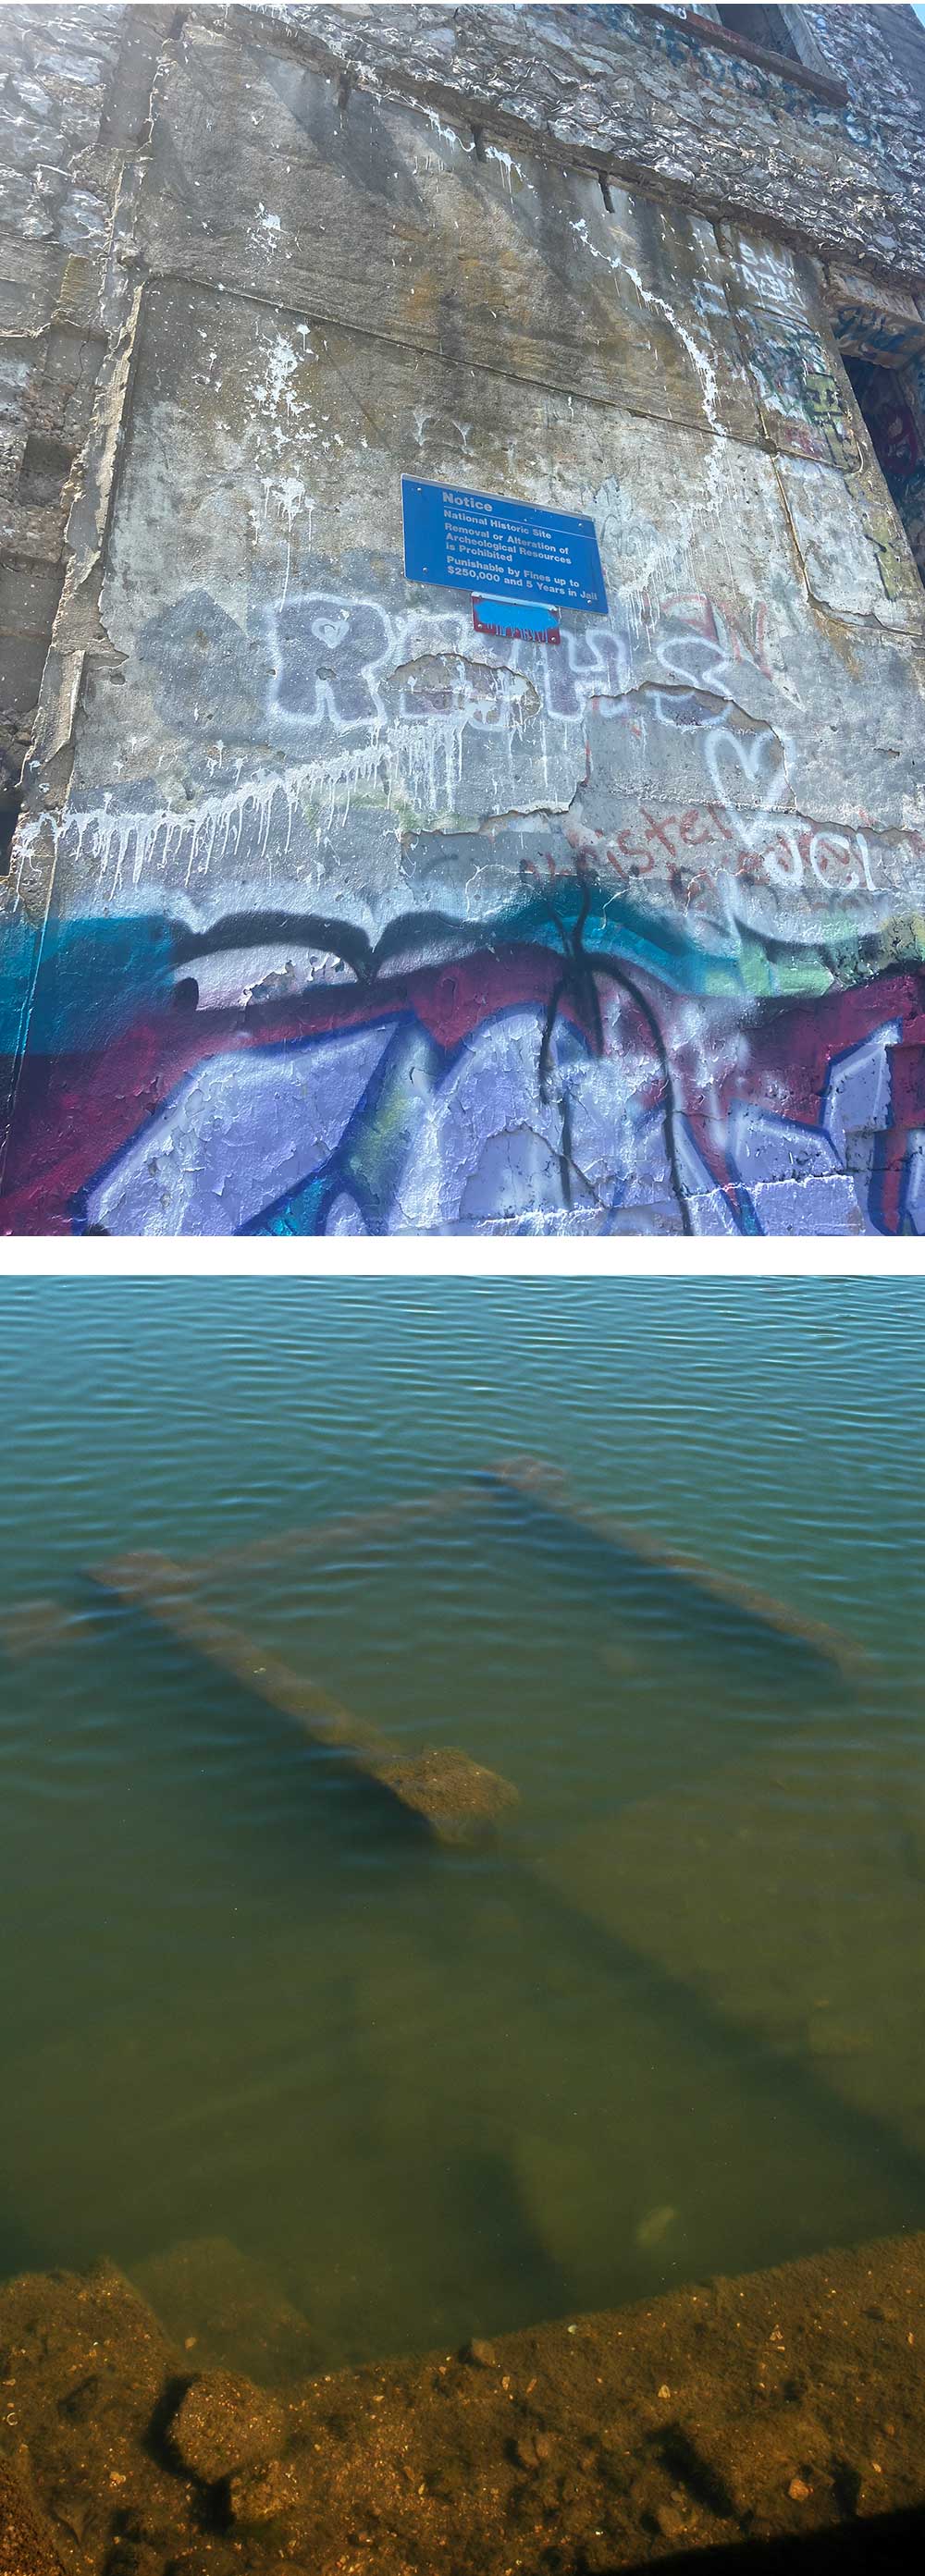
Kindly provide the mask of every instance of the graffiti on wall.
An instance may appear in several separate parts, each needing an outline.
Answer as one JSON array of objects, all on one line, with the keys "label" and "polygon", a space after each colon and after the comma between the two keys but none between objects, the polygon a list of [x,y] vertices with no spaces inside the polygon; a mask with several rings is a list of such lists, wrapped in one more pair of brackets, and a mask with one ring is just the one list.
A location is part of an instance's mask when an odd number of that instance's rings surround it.
[{"label": "graffiti on wall", "polygon": [[702,18],[695,28],[684,24],[684,13],[645,22],[641,30],[627,19],[623,8],[604,8],[599,12],[604,20],[611,18],[615,31],[661,53],[672,65],[687,74],[707,78],[711,86],[738,98],[744,105],[761,107],[775,123],[783,115],[795,116],[807,127],[819,130],[837,142],[840,131],[868,149],[875,144],[875,130],[854,104],[836,105],[788,78],[786,54],[781,53],[779,68],[770,69],[712,44]]},{"label": "graffiti on wall", "polygon": [[925,352],[925,320],[891,310],[879,309],[872,301],[855,302],[843,297],[833,303],[831,316],[834,336],[840,350],[846,354],[869,357],[888,367],[899,366],[905,358],[915,358]]},{"label": "graffiti on wall", "polygon": [[758,307],[737,313],[737,324],[760,398],[767,426],[778,445],[805,458],[852,473],[862,462],[848,406],[820,335],[808,325]]},{"label": "graffiti on wall", "polygon": [[[770,679],[767,609],[690,591],[660,601],[651,678],[634,686],[630,635],[616,622],[569,632],[557,654],[468,633],[458,613],[402,615],[379,599],[320,588],[281,599],[264,617],[265,688],[276,739],[302,755],[262,779],[221,786],[186,813],[112,799],[62,824],[101,888],[99,915],[49,923],[37,958],[22,927],[8,990],[30,989],[28,1052],[16,1068],[3,1224],[7,1232],[385,1234],[405,1231],[778,1233],[925,1230],[925,998],[921,924],[903,915],[899,893],[925,837],[878,833],[873,817],[833,826],[794,812],[779,732],[742,702]],[[581,745],[573,793],[457,824],[466,760],[533,727],[554,776],[553,737]],[[330,892],[358,811],[399,826],[400,866],[381,925]],[[325,853],[327,909],[295,899],[289,845],[300,832]],[[173,622],[174,677],[207,610],[198,596]],[[244,892],[255,853],[281,869],[280,904]],[[691,781],[689,802],[632,783],[655,774],[665,744],[665,778]],[[209,905],[213,865],[236,908]],[[151,886],[170,878],[170,898],[151,912]]]},{"label": "graffiti on wall", "polygon": [[[285,991],[286,973],[243,1010],[197,1009],[183,941],[161,923],[122,924],[121,988],[128,1019],[108,1043],[31,1056],[23,1076],[7,1173],[6,1231],[198,1234],[443,1231],[844,1232],[925,1230],[925,977],[885,974],[811,1001],[720,1002],[684,992],[679,952],[664,960],[674,980],[602,946],[592,954],[582,944],[591,909],[586,884],[578,903],[561,888],[535,903],[561,930],[559,953],[532,937],[530,909],[494,944],[445,966],[378,977],[373,985]],[[99,974],[99,946],[92,927],[70,940],[69,975]],[[129,978],[133,951],[139,966],[134,1013]],[[284,927],[255,918],[253,935]]]}]

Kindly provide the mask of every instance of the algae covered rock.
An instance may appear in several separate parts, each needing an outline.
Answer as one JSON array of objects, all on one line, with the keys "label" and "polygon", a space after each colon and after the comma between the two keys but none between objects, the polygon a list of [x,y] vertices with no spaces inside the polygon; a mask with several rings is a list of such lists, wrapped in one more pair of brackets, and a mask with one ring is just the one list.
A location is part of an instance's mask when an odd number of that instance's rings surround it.
[{"label": "algae covered rock", "polygon": [[246,2378],[222,2371],[200,2373],[187,2385],[169,2425],[170,2444],[181,2465],[202,2484],[211,2486],[241,2470],[265,2466],[279,2449],[285,2423],[282,2409]]}]

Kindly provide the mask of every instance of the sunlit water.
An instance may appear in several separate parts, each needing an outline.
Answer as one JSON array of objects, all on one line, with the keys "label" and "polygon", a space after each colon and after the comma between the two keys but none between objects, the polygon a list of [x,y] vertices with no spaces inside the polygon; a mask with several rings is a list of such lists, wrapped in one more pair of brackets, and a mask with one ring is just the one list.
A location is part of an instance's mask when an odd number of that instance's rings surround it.
[{"label": "sunlit water", "polygon": [[[3,1287],[0,2017],[4,2111],[1,2270],[112,2258],[137,2275],[188,2241],[227,2239],[306,2317],[322,2363],[444,2343],[911,2225],[925,2219],[925,1860],[921,1656],[922,1354],[917,1283],[9,1281]],[[196,1575],[203,1601],[409,1751],[456,1745],[515,1784],[520,1799],[491,1846],[450,1851],[431,1843],[378,1791],[213,1665],[93,1586],[93,1572],[119,1552],[155,1548],[183,1567],[234,1550]],[[477,1481],[496,1459],[527,1450],[568,1471],[574,1495],[751,1582],[868,1650],[857,1683]],[[247,1549],[339,1515],[379,1513],[382,1525],[341,1534],[329,1550]],[[415,1518],[407,1504],[432,1493],[447,1507]]]}]

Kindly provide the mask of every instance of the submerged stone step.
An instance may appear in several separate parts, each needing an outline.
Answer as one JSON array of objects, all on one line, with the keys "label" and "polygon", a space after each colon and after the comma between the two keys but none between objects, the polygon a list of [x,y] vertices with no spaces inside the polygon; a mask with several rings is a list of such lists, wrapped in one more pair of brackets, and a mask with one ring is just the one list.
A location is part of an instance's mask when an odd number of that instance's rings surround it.
[{"label": "submerged stone step", "polygon": [[17,1661],[31,1661],[36,1655],[70,1650],[79,1639],[80,1630],[65,1605],[51,1597],[35,1597],[13,1605],[0,1616],[0,1642],[6,1655]]}]

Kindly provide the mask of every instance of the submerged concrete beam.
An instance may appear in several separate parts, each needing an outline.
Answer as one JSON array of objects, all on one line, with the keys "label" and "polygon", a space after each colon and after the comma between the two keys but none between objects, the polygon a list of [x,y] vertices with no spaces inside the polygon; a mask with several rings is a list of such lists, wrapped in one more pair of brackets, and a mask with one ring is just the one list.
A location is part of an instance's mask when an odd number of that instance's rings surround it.
[{"label": "submerged concrete beam", "polygon": [[551,1463],[527,1456],[500,1461],[489,1473],[489,1482],[600,1544],[674,1578],[692,1594],[716,1600],[751,1623],[805,1647],[844,1676],[853,1678],[870,1663],[864,1648],[825,1623],[810,1619],[733,1574],[706,1565],[686,1552],[675,1549],[637,1525],[611,1515],[601,1515],[573,1498],[566,1475]]},{"label": "submerged concrete beam", "polygon": [[463,1843],[483,1833],[518,1796],[512,1785],[455,1748],[429,1748],[417,1755],[405,1751],[240,1628],[205,1607],[189,1577],[169,1559],[154,1552],[138,1552],[98,1568],[93,1577],[100,1587],[147,1615],[184,1646],[197,1653],[278,1712],[294,1720],[313,1741],[335,1752],[409,1811],[442,1842]]},{"label": "submerged concrete beam", "polygon": [[419,1522],[428,1527],[436,1519],[453,1517],[479,1503],[479,1488],[472,1480],[361,1512],[343,1514],[302,1527],[288,1528],[251,1542],[213,1552],[199,1562],[203,1572],[249,1570],[291,1556],[332,1557],[339,1550],[379,1536],[387,1536],[396,1528]]},{"label": "submerged concrete beam", "polygon": [[[477,1482],[470,1480],[363,1512],[343,1514],[305,1526],[274,1531],[267,1537],[209,1552],[201,1558],[186,1560],[186,1576],[204,1579],[230,1572],[249,1572],[264,1566],[274,1567],[281,1559],[308,1557],[324,1560],[371,1538],[389,1535],[396,1526],[419,1523],[429,1527],[434,1520],[451,1517],[477,1506],[481,1498]],[[0,1647],[16,1660],[31,1660],[36,1654],[86,1642],[92,1631],[86,1626],[78,1631],[65,1605],[49,1596],[35,1596],[11,1605],[0,1617]]]}]

